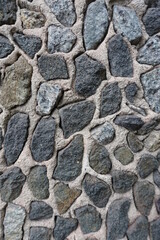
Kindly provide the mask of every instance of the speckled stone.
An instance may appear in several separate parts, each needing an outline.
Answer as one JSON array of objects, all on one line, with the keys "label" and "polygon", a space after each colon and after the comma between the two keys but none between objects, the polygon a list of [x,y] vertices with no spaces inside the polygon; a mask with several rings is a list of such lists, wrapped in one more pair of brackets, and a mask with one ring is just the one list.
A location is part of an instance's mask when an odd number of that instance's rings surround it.
[{"label": "speckled stone", "polygon": [[160,218],[157,218],[157,219],[151,222],[150,225],[150,232],[151,240],[159,240],[160,232]]},{"label": "speckled stone", "polygon": [[29,233],[29,240],[50,240],[50,234],[51,236],[50,231],[48,228],[44,227],[31,227]]},{"label": "speckled stone", "polygon": [[128,240],[146,240],[148,236],[149,232],[149,226],[147,218],[144,216],[139,216],[129,227],[127,231],[127,234]]},{"label": "speckled stone", "polygon": [[149,35],[151,36],[159,32],[160,30],[160,13],[159,8],[149,8],[143,17],[143,20],[142,18],[145,27],[148,34]]},{"label": "speckled stone", "polygon": [[149,121],[145,122],[143,126],[139,129],[137,133],[140,135],[145,135],[149,133],[155,128],[156,128],[157,125],[158,127],[159,121],[155,118],[151,119]]},{"label": "speckled stone", "polygon": [[4,25],[5,24],[10,25],[15,24],[17,17],[17,9],[16,0],[0,0],[0,26]]},{"label": "speckled stone", "polygon": [[154,152],[160,148],[160,137],[159,132],[155,131],[152,131],[149,135],[144,141],[144,145],[147,150],[151,152]]},{"label": "speckled stone", "polygon": [[0,58],[4,58],[6,57],[13,52],[14,48],[12,44],[10,42],[8,38],[1,34],[0,35]]},{"label": "speckled stone", "polygon": [[46,21],[46,19],[44,15],[40,12],[33,11],[26,9],[20,9],[20,16],[22,23],[23,28],[25,29],[29,29],[40,28],[44,26]]},{"label": "speckled stone", "polygon": [[154,170],[158,169],[158,165],[159,166],[158,162],[156,158],[150,154],[146,154],[148,153],[144,154],[143,154],[138,162],[138,163],[136,168],[138,173],[142,179],[143,179],[150,175]]},{"label": "speckled stone", "polygon": [[46,203],[42,201],[32,201],[30,206],[29,217],[30,220],[38,220],[47,219],[51,218],[53,214],[53,210],[51,206]]},{"label": "speckled stone", "polygon": [[138,88],[137,84],[133,82],[134,83],[129,83],[125,88],[125,92],[127,100],[132,103],[133,103],[137,94],[139,88]]},{"label": "speckled stone", "polygon": [[129,148],[135,153],[140,152],[142,150],[143,150],[144,145],[143,144],[133,132],[129,132],[127,135],[127,140]]},{"label": "speckled stone", "polygon": [[140,129],[143,125],[144,124],[143,120],[139,117],[134,115],[121,115],[117,116],[114,120],[114,122],[115,124],[125,128],[130,131],[136,131]]},{"label": "speckled stone", "polygon": [[128,165],[129,163],[133,162],[134,158],[134,156],[132,152],[130,151],[128,147],[124,146],[120,146],[118,147],[114,150],[114,154],[115,158],[119,161],[124,165]]}]

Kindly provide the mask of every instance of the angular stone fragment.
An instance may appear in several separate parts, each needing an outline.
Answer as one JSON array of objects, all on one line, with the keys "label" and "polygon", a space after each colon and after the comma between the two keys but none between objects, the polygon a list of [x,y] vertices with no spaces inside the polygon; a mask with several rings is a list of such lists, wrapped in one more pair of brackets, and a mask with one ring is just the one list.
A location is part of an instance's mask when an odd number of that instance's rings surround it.
[{"label": "angular stone fragment", "polygon": [[29,188],[32,192],[33,196],[37,198],[38,199],[47,199],[49,196],[49,181],[47,175],[47,170],[46,166],[42,165],[40,166],[36,166],[32,168],[31,169],[27,179],[28,184]]},{"label": "angular stone fragment", "polygon": [[41,118],[41,119],[38,123],[35,129],[32,137],[31,146],[30,145],[32,155],[35,161],[40,162],[49,160],[53,155],[54,149],[55,134],[56,126],[55,120],[51,117],[47,118]]},{"label": "angular stone fragment", "polygon": [[155,189],[153,184],[147,181],[139,181],[134,185],[133,190],[134,201],[136,206],[136,207],[141,214],[145,216],[148,216],[150,213],[153,203],[155,193]]},{"label": "angular stone fragment", "polygon": [[98,0],[95,1],[90,3],[87,9],[87,10],[84,22],[84,31],[83,33],[84,37],[84,41],[86,50],[94,49],[98,47],[98,45],[102,42],[105,37],[107,33],[108,25],[109,25],[108,12],[104,1]]},{"label": "angular stone fragment", "polygon": [[134,156],[132,152],[125,146],[119,146],[121,147],[117,147],[114,151],[114,154],[115,158],[119,161],[124,165],[128,165],[130,163],[134,160]]},{"label": "angular stone fragment", "polygon": [[127,140],[129,148],[135,153],[136,153],[142,150],[144,146],[143,145],[143,144],[137,137],[133,132],[129,132],[127,135]]},{"label": "angular stone fragment", "polygon": [[83,151],[84,151],[83,140],[83,136],[81,135],[76,135],[73,139],[68,145],[68,146],[58,152],[57,166],[56,167],[53,174],[53,178],[63,181],[72,181],[76,179],[81,173],[82,169]]},{"label": "angular stone fragment", "polygon": [[50,235],[51,235],[50,233],[50,229],[49,229],[45,227],[31,227],[30,229],[29,236],[29,240],[50,240]]},{"label": "angular stone fragment", "polygon": [[130,83],[125,87],[125,91],[126,97],[127,98],[129,102],[133,103],[137,94],[139,88],[138,88],[137,84],[133,82],[134,83]]},{"label": "angular stone fragment", "polygon": [[113,201],[109,207],[107,215],[106,223],[107,229],[107,240],[120,239],[124,237],[125,235],[129,224],[128,213],[130,206],[130,201],[128,198],[124,198],[122,199],[118,199]]},{"label": "angular stone fragment", "polygon": [[114,114],[116,112],[120,110],[122,98],[121,90],[120,89],[117,82],[115,82],[105,86],[102,90],[101,95],[100,115],[100,117],[106,117],[108,115]]},{"label": "angular stone fragment", "polygon": [[112,173],[112,182],[113,190],[118,193],[125,193],[129,191],[136,182],[138,179],[137,175],[132,172],[128,171],[118,170],[114,170]]},{"label": "angular stone fragment", "polygon": [[94,143],[94,144],[91,149],[89,156],[89,163],[93,170],[100,174],[106,175],[105,174],[109,173],[112,167],[112,163],[107,150],[104,146],[100,145],[101,144]]},{"label": "angular stone fragment", "polygon": [[4,79],[1,87],[0,100],[1,103],[5,108],[10,109],[16,106],[22,105],[22,104],[26,103],[30,96],[31,92],[31,87],[32,67],[25,59],[21,56],[15,63],[10,66],[6,67],[5,72],[5,77]]},{"label": "angular stone fragment", "polygon": [[31,202],[29,215],[29,219],[32,220],[36,220],[47,219],[51,218],[53,214],[53,210],[51,206],[46,203],[42,201],[34,201],[32,202]]},{"label": "angular stone fragment", "polygon": [[84,101],[76,103],[64,107],[59,110],[60,117],[61,119],[61,123],[63,131],[64,137],[67,138],[73,134],[74,133],[80,131],[90,123],[92,119],[96,108],[94,103],[90,101]]},{"label": "angular stone fragment", "polygon": [[150,225],[150,232],[151,240],[159,240],[160,232],[160,218],[157,218],[157,219],[151,222]]},{"label": "angular stone fragment", "polygon": [[110,186],[105,182],[89,174],[86,174],[83,181],[83,186],[85,191],[89,198],[94,204],[96,206],[100,208],[102,208],[106,206],[106,204],[107,204],[112,192]]},{"label": "angular stone fragment", "polygon": [[0,58],[4,58],[6,57],[10,54],[11,54],[14,49],[13,45],[11,44],[8,38],[0,34]]},{"label": "angular stone fragment", "polygon": [[139,136],[140,135],[144,135],[150,133],[159,123],[159,121],[158,120],[153,118],[154,119],[152,119],[145,123],[144,124],[138,131]]},{"label": "angular stone fragment", "polygon": [[76,72],[75,85],[75,89],[77,93],[85,97],[88,97],[96,93],[97,88],[98,88],[102,81],[106,79],[106,69],[102,63],[92,58],[85,54],[82,54],[75,59]]},{"label": "angular stone fragment", "polygon": [[98,212],[94,206],[87,204],[89,205],[86,205],[76,209],[75,212],[75,214],[79,222],[81,229],[84,234],[87,234],[92,232],[96,232],[101,228],[102,222],[101,216],[99,212]]},{"label": "angular stone fragment", "polygon": [[145,27],[148,34],[149,35],[151,36],[159,32],[160,30],[160,13],[159,8],[149,8],[143,17],[143,20],[142,18]]},{"label": "angular stone fragment", "polygon": [[139,41],[142,36],[141,24],[136,14],[135,10],[128,7],[117,5],[115,5],[113,9],[113,22],[115,31],[119,34],[122,34],[122,36],[126,37],[131,43],[135,44]]},{"label": "angular stone fragment", "polygon": [[81,190],[74,188],[68,188],[70,187],[66,184],[62,183],[57,183],[54,188],[54,193],[58,210],[60,214],[64,214],[71,206],[76,199],[80,196],[81,192]]},{"label": "angular stone fragment", "polygon": [[154,170],[158,169],[159,164],[158,163],[157,159],[153,156],[149,154],[145,154],[143,155],[142,155],[137,165],[137,171],[141,178],[143,178],[143,179],[150,175]]},{"label": "angular stone fragment", "polygon": [[136,219],[132,225],[130,225],[127,231],[127,234],[128,240],[146,240],[148,236],[149,232],[149,226],[147,218],[144,216],[140,216],[137,218]]},{"label": "angular stone fragment", "polygon": [[116,35],[110,39],[108,45],[108,57],[110,68],[111,74],[116,77],[133,77],[133,63],[131,54],[127,44],[121,35]]},{"label": "angular stone fragment", "polygon": [[0,26],[5,25],[3,24],[11,25],[15,23],[16,22],[16,18],[17,10],[16,0],[0,0]]},{"label": "angular stone fragment", "polygon": [[50,25],[48,28],[48,52],[51,53],[59,52],[63,52],[67,53],[70,52],[74,45],[77,39],[75,35],[71,30],[67,28],[61,27],[54,25]]},{"label": "angular stone fragment", "polygon": [[55,240],[63,240],[67,238],[71,233],[71,232],[75,231],[78,226],[78,222],[77,219],[71,218],[65,218],[58,216],[57,215],[55,223],[55,227],[53,231],[53,236]]},{"label": "angular stone fragment", "polygon": [[48,5],[51,10],[55,15],[58,21],[62,24],[67,27],[70,27],[75,23],[76,19],[76,14],[75,7],[73,1],[74,0],[54,0],[56,1],[49,0],[45,0],[46,4]]},{"label": "angular stone fragment", "polygon": [[14,164],[17,160],[22,151],[26,141],[27,140],[29,123],[29,117],[27,114],[23,113],[17,113],[11,117],[8,123],[7,130],[4,139],[4,152],[7,164],[8,165]]},{"label": "angular stone fragment", "polygon": [[160,7],[160,0],[145,0],[145,5],[146,3],[148,8],[153,8]]},{"label": "angular stone fragment", "polygon": [[37,98],[37,105],[38,105],[36,109],[39,114],[42,115],[47,115],[51,114],[52,111],[57,105],[62,96],[63,91],[61,86],[57,84],[42,83],[38,91]]},{"label": "angular stone fragment", "polygon": [[160,172],[157,170],[156,169],[153,173],[153,180],[157,187],[160,188]]},{"label": "angular stone fragment", "polygon": [[156,202],[156,209],[158,214],[160,214],[160,197]]},{"label": "angular stone fragment", "polygon": [[107,122],[106,122],[103,124],[99,125],[92,129],[91,130],[91,136],[99,143],[104,145],[108,144],[112,142],[115,136],[115,130],[111,123]]},{"label": "angular stone fragment", "polygon": [[16,43],[30,58],[34,58],[35,54],[40,50],[42,45],[42,41],[41,38],[31,35],[25,35],[21,33],[14,33],[13,36],[13,38]]},{"label": "angular stone fragment", "polygon": [[152,131],[148,137],[144,140],[144,146],[149,150],[147,151],[153,152],[160,148],[160,136],[158,132],[156,131]]},{"label": "angular stone fragment", "polygon": [[46,18],[45,17],[41,12],[31,11],[27,9],[20,9],[20,15],[22,23],[23,28],[25,29],[29,29],[40,28],[44,26],[46,21]]},{"label": "angular stone fragment", "polygon": [[48,81],[48,80],[63,79],[67,79],[69,78],[67,66],[65,59],[61,56],[55,55],[50,56],[46,55],[42,55],[39,59],[38,57],[38,65],[39,71],[43,78]]},{"label": "angular stone fragment", "polygon": [[6,212],[4,220],[4,239],[7,240],[21,240],[23,236],[23,229],[24,221],[26,216],[26,212],[24,208],[19,205],[14,204],[10,203],[9,203],[6,209]]},{"label": "angular stone fragment", "polygon": [[14,167],[7,170],[2,174],[0,176],[0,185],[1,197],[2,201],[6,202],[10,202],[17,198],[21,193],[22,189],[26,179],[26,177],[23,173],[20,168],[16,167]]},{"label": "angular stone fragment", "polygon": [[115,124],[125,128],[130,131],[136,131],[140,129],[143,125],[144,123],[142,119],[140,117],[132,115],[121,115],[117,116],[114,120],[114,122]]}]

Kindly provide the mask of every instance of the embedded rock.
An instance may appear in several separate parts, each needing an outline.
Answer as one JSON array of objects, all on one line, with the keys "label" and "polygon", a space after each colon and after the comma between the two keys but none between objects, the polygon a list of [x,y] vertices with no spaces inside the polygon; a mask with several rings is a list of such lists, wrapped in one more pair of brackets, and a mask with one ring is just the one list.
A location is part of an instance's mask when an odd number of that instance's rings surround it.
[{"label": "embedded rock", "polygon": [[144,145],[148,151],[153,152],[154,152],[160,148],[160,136],[158,132],[156,131],[152,131],[148,137],[144,140]]},{"label": "embedded rock", "polygon": [[160,30],[160,12],[159,8],[149,8],[143,17],[143,20],[142,18],[145,27],[148,34],[149,35],[151,36],[159,32]]},{"label": "embedded rock", "polygon": [[139,216],[132,225],[130,225],[127,231],[127,234],[128,240],[146,240],[148,236],[149,232],[149,226],[147,218],[144,216]]},{"label": "embedded rock", "polygon": [[125,92],[127,100],[132,103],[133,103],[137,94],[139,88],[138,87],[136,83],[129,83],[125,88]]},{"label": "embedded rock", "polygon": [[137,137],[133,132],[129,132],[127,135],[127,140],[129,148],[135,153],[140,152],[143,148],[144,147],[143,144]]},{"label": "embedded rock", "polygon": [[16,0],[0,0],[0,26],[5,25],[3,24],[11,25],[15,23],[16,21],[17,9]]},{"label": "embedded rock", "polygon": [[160,7],[160,0],[145,0],[145,5],[146,3],[148,8],[153,8]]},{"label": "embedded rock", "polygon": [[160,232],[160,218],[157,218],[157,219],[151,222],[150,225],[150,235],[152,240],[159,240]]},{"label": "embedded rock", "polygon": [[121,147],[117,147],[114,151],[114,155],[117,160],[121,162],[121,164],[126,165],[127,165],[133,161],[134,160],[134,156],[132,152],[125,146],[119,146]]},{"label": "embedded rock", "polygon": [[141,135],[145,135],[149,133],[155,128],[156,128],[156,127],[159,123],[159,121],[155,118],[152,119],[145,123],[144,124],[138,131],[138,134]]},{"label": "embedded rock", "polygon": [[51,218],[53,214],[53,210],[51,206],[46,203],[42,201],[34,201],[32,202],[31,202],[29,214],[29,219],[32,220],[36,220],[47,219]]},{"label": "embedded rock", "polygon": [[40,28],[44,26],[46,21],[46,18],[45,17],[41,12],[31,11],[27,9],[20,9],[20,16],[22,23],[23,28],[25,29],[29,29]]},{"label": "embedded rock", "polygon": [[6,57],[13,52],[14,48],[12,44],[10,42],[8,38],[0,34],[0,58],[4,58]]},{"label": "embedded rock", "polygon": [[140,117],[132,115],[121,115],[117,116],[114,120],[114,122],[115,124],[125,128],[130,131],[136,131],[140,129],[143,125],[144,123],[142,119]]},{"label": "embedded rock", "polygon": [[157,170],[159,165],[157,159],[153,156],[149,154],[145,154],[143,155],[142,155],[137,165],[137,171],[141,178],[143,179],[150,175],[154,170]]},{"label": "embedded rock", "polygon": [[50,240],[50,234],[51,236],[50,231],[48,228],[44,227],[31,227],[30,229],[29,236],[29,240],[41,240],[39,239],[44,240]]},{"label": "embedded rock", "polygon": [[158,214],[160,214],[160,197],[156,202],[156,209]]},{"label": "embedded rock", "polygon": [[153,173],[153,180],[157,187],[160,188],[160,172],[157,170],[156,169]]}]

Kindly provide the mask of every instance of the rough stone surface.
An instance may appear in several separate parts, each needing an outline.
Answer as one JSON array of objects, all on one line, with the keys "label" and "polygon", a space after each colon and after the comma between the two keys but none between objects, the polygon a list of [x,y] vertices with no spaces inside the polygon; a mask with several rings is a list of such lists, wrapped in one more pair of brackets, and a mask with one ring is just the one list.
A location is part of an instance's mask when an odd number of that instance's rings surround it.
[{"label": "rough stone surface", "polygon": [[151,239],[154,240],[159,240],[160,232],[160,218],[158,218],[150,223],[150,231]]},{"label": "rough stone surface", "polygon": [[14,204],[10,203],[9,203],[6,209],[6,212],[4,220],[4,239],[7,240],[18,240],[22,239],[23,233],[23,226],[26,215],[26,212],[24,208],[19,205]]},{"label": "rough stone surface", "polygon": [[53,174],[53,178],[63,181],[72,181],[74,180],[81,174],[82,168],[83,153],[84,149],[83,143],[83,139],[82,135],[76,135],[70,143],[69,143],[67,147],[58,152],[57,166],[56,167]]},{"label": "rough stone surface", "polygon": [[28,184],[29,188],[31,191],[34,197],[36,197],[38,199],[47,199],[49,196],[49,181],[47,177],[47,170],[46,166],[42,165],[40,166],[36,166],[32,168],[31,169],[27,179]]},{"label": "rough stone surface", "polygon": [[37,98],[37,109],[36,107],[37,112],[41,115],[47,115],[51,114],[52,110],[56,107],[62,96],[63,92],[62,87],[60,85],[56,84],[42,83],[38,91]]},{"label": "rough stone surface", "polygon": [[107,33],[108,25],[109,25],[108,12],[104,1],[97,0],[95,1],[90,3],[87,9],[85,18],[84,23],[84,33],[83,31],[85,47],[87,50],[94,49],[102,42],[105,37]]},{"label": "rough stone surface", "polygon": [[138,131],[138,134],[141,135],[145,135],[149,133],[158,125],[159,121],[156,120],[158,119],[153,119],[155,118],[151,119],[147,122],[145,123],[144,124]]},{"label": "rough stone surface", "polygon": [[125,193],[129,191],[136,182],[138,179],[137,175],[132,172],[129,171],[115,170],[112,173],[112,182],[113,190],[118,193]]},{"label": "rough stone surface", "polygon": [[159,149],[160,147],[160,136],[158,132],[156,131],[152,131],[148,137],[144,140],[144,145],[148,151],[153,152]]},{"label": "rough stone surface", "polygon": [[32,66],[21,56],[15,63],[5,68],[5,77],[3,83],[1,87],[0,100],[1,103],[5,108],[10,109],[16,106],[24,104],[29,99],[31,92],[31,84],[32,70]]},{"label": "rough stone surface", "polygon": [[160,188],[160,172],[157,170],[156,169],[153,173],[153,180],[157,187]]},{"label": "rough stone surface", "polygon": [[29,236],[29,240],[41,240],[39,239],[44,240],[50,240],[50,232],[48,228],[44,227],[31,227],[30,229]]},{"label": "rough stone surface", "polygon": [[119,34],[123,34],[121,35],[125,37],[132,43],[137,43],[140,39],[142,37],[142,33],[141,26],[139,19],[136,14],[135,10],[128,7],[117,5],[115,5],[113,9],[113,22],[115,31]]},{"label": "rough stone surface", "polygon": [[9,169],[8,169],[1,174],[0,177],[0,183],[1,197],[2,201],[6,202],[10,202],[17,198],[21,193],[22,189],[26,179],[25,175],[23,173],[20,168],[16,167],[14,167]]},{"label": "rough stone surface", "polygon": [[118,34],[119,35],[116,35],[109,40],[108,47],[108,57],[110,68],[111,74],[116,77],[133,77],[133,66],[132,57],[129,49],[127,44],[124,40],[122,36]]},{"label": "rough stone surface", "polygon": [[16,22],[16,18],[17,10],[16,0],[0,0],[0,26],[2,26],[4,24],[11,25],[15,23]]},{"label": "rough stone surface", "polygon": [[155,193],[155,189],[153,184],[147,181],[139,181],[134,185],[133,190],[134,201],[138,211],[142,214],[142,215],[147,216],[149,215],[152,207]]},{"label": "rough stone surface", "polygon": [[94,143],[89,154],[89,163],[93,170],[99,174],[103,174],[104,175],[110,172],[111,168],[112,168],[112,163],[109,154],[107,150],[104,146],[100,145],[101,144]]},{"label": "rough stone surface", "polygon": [[130,151],[128,147],[124,146],[119,146],[121,147],[117,147],[114,151],[114,154],[115,158],[119,161],[124,165],[128,165],[129,163],[133,162],[134,158],[134,156],[132,152]]},{"label": "rough stone surface", "polygon": [[55,131],[56,127],[55,120],[51,117],[47,118],[42,118],[38,123],[35,129],[32,137],[31,146],[31,152],[33,157],[35,161],[40,162],[49,160],[52,157],[54,150]]},{"label": "rough stone surface", "polygon": [[29,117],[27,114],[23,113],[17,113],[11,117],[8,123],[7,129],[4,140],[4,152],[7,164],[8,165],[14,164],[17,160],[22,151],[26,141],[27,140],[29,123]]},{"label": "rough stone surface", "polygon": [[86,174],[83,181],[83,186],[85,191],[89,198],[94,204],[96,206],[100,208],[102,208],[106,206],[106,204],[107,204],[112,192],[110,186],[105,182],[101,180],[100,179],[90,175],[91,174]]},{"label": "rough stone surface", "polygon": [[146,154],[142,155],[137,165],[137,171],[141,178],[143,179],[150,175],[154,170],[158,169],[159,164],[158,163],[157,159],[153,156],[149,154]]},{"label": "rough stone surface", "polygon": [[67,53],[71,51],[73,47],[76,42],[76,37],[75,35],[71,30],[67,28],[63,28],[55,25],[50,25],[48,28],[48,51],[49,53],[62,52]]},{"label": "rough stone surface", "polygon": [[82,54],[75,59],[76,74],[75,83],[75,89],[77,93],[85,97],[88,97],[96,93],[97,88],[98,88],[102,81],[106,79],[106,70],[103,64],[96,60],[92,58],[85,54]]},{"label": "rough stone surface", "polygon": [[61,56],[56,55],[50,56],[46,55],[42,55],[39,59],[38,57],[38,65],[39,71],[43,78],[48,81],[48,80],[63,79],[67,79],[69,78],[68,71],[65,59]]},{"label": "rough stone surface", "polygon": [[121,91],[119,87],[117,82],[115,82],[105,86],[102,91],[101,94],[101,100],[100,113],[100,117],[107,117],[105,116],[113,114],[120,110],[122,98]]},{"label": "rough stone surface", "polygon": [[76,20],[76,16],[75,7],[73,1],[74,0],[57,0],[53,2],[52,0],[45,0],[46,4],[50,7],[51,11],[54,13],[58,21],[62,24],[67,27],[71,27],[75,22]]},{"label": "rough stone surface", "polygon": [[45,25],[45,21],[46,21],[45,17],[41,12],[31,11],[27,9],[20,9],[20,16],[22,23],[23,28],[25,29],[29,29],[40,28],[44,26]]},{"label": "rough stone surface", "polygon": [[110,143],[114,140],[115,134],[115,130],[112,124],[108,122],[104,122],[106,123],[99,125],[92,129],[91,130],[91,136],[100,144],[106,145],[106,144]]},{"label": "rough stone surface", "polygon": [[94,206],[87,204],[89,205],[86,205],[76,209],[75,212],[75,214],[79,222],[81,229],[84,234],[87,234],[92,232],[96,232],[101,228],[102,222],[101,216],[99,212],[98,212]]},{"label": "rough stone surface", "polygon": [[68,188],[70,187],[66,184],[62,183],[57,183],[54,188],[54,193],[57,206],[57,208],[60,214],[64,214],[71,206],[74,202],[80,195],[82,191],[78,189],[74,188]]},{"label": "rough stone surface", "polygon": [[119,115],[121,116],[117,116],[114,121],[115,124],[125,128],[130,131],[136,131],[140,129],[143,125],[144,124],[143,120],[139,117],[134,115]]},{"label": "rough stone surface", "polygon": [[125,92],[127,100],[132,103],[133,103],[137,94],[139,88],[138,87],[136,83],[129,83],[125,88]]},{"label": "rough stone surface", "polygon": [[130,149],[135,153],[139,152],[144,149],[142,148],[144,147],[143,144],[133,132],[129,132],[127,135],[127,141]]},{"label": "rough stone surface", "polygon": [[90,123],[93,117],[95,110],[95,105],[93,102],[89,101],[84,101],[80,102],[66,106],[60,109],[59,112],[61,120],[61,124],[63,132],[65,138],[67,138],[74,133],[80,131]]},{"label": "rough stone surface", "polygon": [[153,8],[160,7],[160,0],[145,0],[145,5],[146,3],[148,8]]},{"label": "rough stone surface", "polygon": [[13,52],[14,48],[12,44],[10,42],[8,38],[3,35],[0,34],[0,58],[4,58],[6,57]]},{"label": "rough stone surface", "polygon": [[146,29],[146,32],[151,36],[159,32],[160,30],[160,13],[159,8],[149,8],[143,17],[143,22]]},{"label": "rough stone surface", "polygon": [[140,216],[134,221],[135,222],[131,224],[129,228],[128,227],[127,234],[128,240],[146,240],[148,236],[149,232],[149,226],[147,218],[144,216]]},{"label": "rough stone surface", "polygon": [[77,219],[73,218],[65,218],[58,216],[57,215],[55,223],[55,227],[53,231],[53,235],[55,240],[63,240],[67,238],[70,234],[71,233],[78,227],[78,223]]},{"label": "rough stone surface", "polygon": [[160,197],[156,202],[156,209],[158,214],[160,214]]},{"label": "rough stone surface", "polygon": [[130,201],[128,198],[124,198],[122,199],[118,199],[112,202],[110,206],[109,207],[106,221],[107,231],[107,240],[120,239],[124,237],[125,235],[129,224],[128,213],[130,206]]},{"label": "rough stone surface", "polygon": [[32,220],[36,220],[47,219],[51,218],[53,214],[53,210],[51,206],[46,203],[42,201],[34,201],[32,202],[31,202],[29,214],[29,219]]}]

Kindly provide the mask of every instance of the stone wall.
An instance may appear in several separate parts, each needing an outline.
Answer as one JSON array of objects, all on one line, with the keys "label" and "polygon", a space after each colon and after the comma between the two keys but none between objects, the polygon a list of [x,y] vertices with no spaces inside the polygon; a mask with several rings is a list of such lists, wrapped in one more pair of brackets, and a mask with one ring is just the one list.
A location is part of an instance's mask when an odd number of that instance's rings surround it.
[{"label": "stone wall", "polygon": [[160,80],[160,0],[74,0],[0,0],[0,137],[0,239],[11,240],[65,240],[121,240],[160,240],[160,174],[158,170],[160,163]]}]

